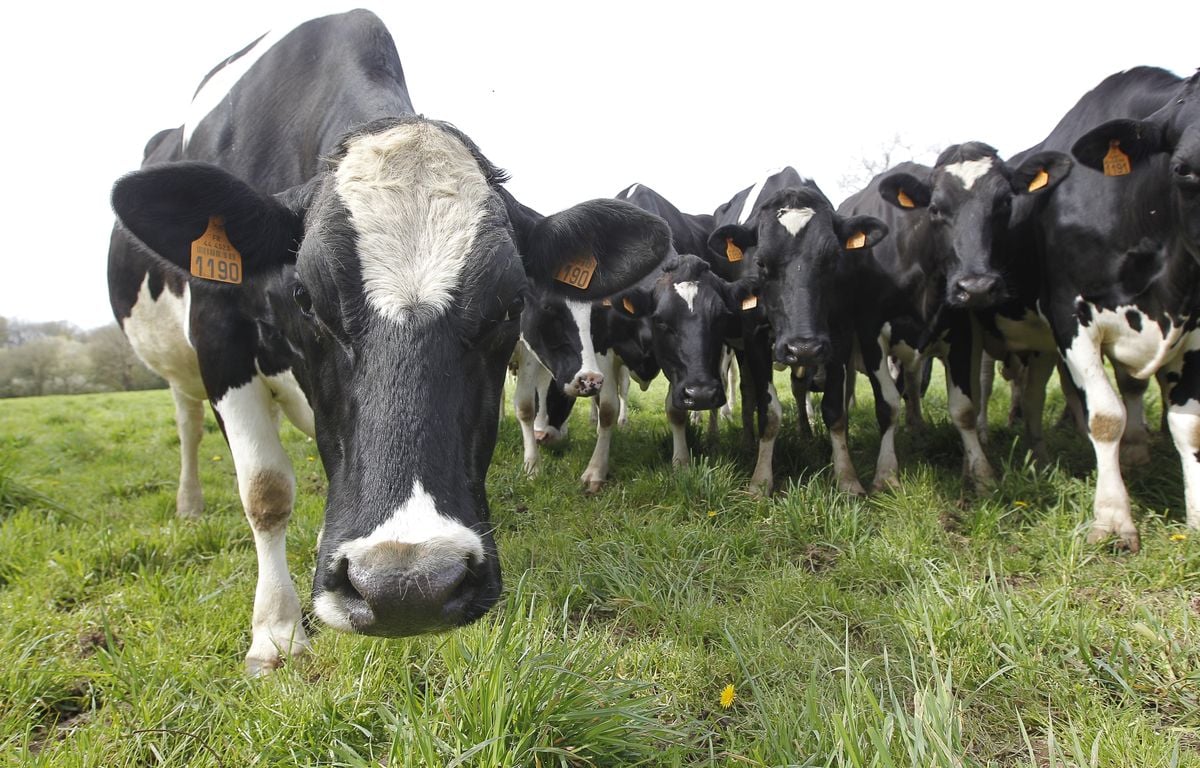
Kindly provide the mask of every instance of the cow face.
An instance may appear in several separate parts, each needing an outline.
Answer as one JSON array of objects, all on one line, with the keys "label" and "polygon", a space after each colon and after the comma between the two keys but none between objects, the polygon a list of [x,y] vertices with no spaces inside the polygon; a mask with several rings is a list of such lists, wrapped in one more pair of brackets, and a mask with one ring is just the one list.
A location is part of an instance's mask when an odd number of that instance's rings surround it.
[{"label": "cow face", "polygon": [[1044,194],[1061,180],[1066,172],[1047,159],[1039,169],[1044,173],[1024,184],[1014,183],[1012,172],[990,146],[977,142],[951,146],[942,153],[928,177],[922,179],[904,171],[889,174],[880,180],[879,191],[884,200],[899,208],[926,217],[914,228],[918,235],[927,236],[930,243],[927,268],[945,277],[947,304],[960,308],[982,308],[995,305],[1005,298],[1006,289],[1001,268],[995,261],[998,245],[1010,226],[1014,194]]},{"label": "cow face", "polygon": [[[192,262],[192,244],[219,218],[230,246],[240,253],[242,284],[228,286],[276,326],[298,360],[297,373],[314,409],[318,447],[330,483],[312,593],[317,616],[338,629],[376,635],[407,635],[459,626],[480,617],[499,598],[500,573],[484,487],[485,474],[494,446],[503,373],[518,335],[517,322],[529,282],[589,301],[633,284],[660,261],[669,247],[669,233],[659,220],[614,200],[586,203],[545,219],[516,203],[500,185],[503,177],[463,135],[446,124],[412,118],[372,123],[344,140],[327,168],[304,187],[273,199],[215,167],[194,163],[162,165],[124,177],[114,188],[114,207],[124,226],[155,254],[182,271]],[[594,262],[594,274],[582,288],[554,281],[566,262]]]},{"label": "cow face", "polygon": [[1097,127],[1080,138],[1071,151],[1082,164],[1115,177],[1114,182],[1131,173],[1166,174],[1159,177],[1170,191],[1176,230],[1194,259],[1200,262],[1200,71],[1186,82],[1180,95],[1144,120],[1114,120]]},{"label": "cow face", "polygon": [[679,410],[708,410],[723,405],[726,400],[720,369],[721,353],[735,315],[740,311],[740,295],[748,292],[714,274],[705,260],[690,254],[667,258],[658,273],[613,301],[613,311],[648,319],[654,356],[670,384],[669,395],[672,406]]},{"label": "cow face", "polygon": [[552,290],[535,287],[530,290],[529,300],[521,319],[521,335],[540,362],[551,372],[556,382],[561,382],[563,394],[572,397],[586,397],[598,394],[605,379],[599,371],[592,335],[592,307],[589,302],[562,296]]},{"label": "cow face", "polygon": [[875,217],[861,216],[845,219],[837,214],[828,200],[815,186],[781,190],[761,205],[755,230],[732,224],[719,228],[709,240],[710,248],[720,253],[731,242],[743,250],[752,248],[760,296],[776,339],[774,354],[777,361],[789,365],[814,365],[826,362],[832,353],[830,326],[833,286],[847,252],[874,246],[887,234],[887,227]]}]

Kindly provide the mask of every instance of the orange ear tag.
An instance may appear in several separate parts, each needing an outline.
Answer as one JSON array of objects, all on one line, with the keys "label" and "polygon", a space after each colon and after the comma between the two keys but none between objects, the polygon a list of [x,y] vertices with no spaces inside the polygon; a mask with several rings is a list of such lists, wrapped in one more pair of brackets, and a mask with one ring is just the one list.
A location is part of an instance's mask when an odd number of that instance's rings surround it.
[{"label": "orange ear tag", "polygon": [[555,276],[555,280],[572,286],[582,290],[586,289],[590,283],[597,264],[594,255],[589,252],[572,261],[565,263]]},{"label": "orange ear tag", "polygon": [[1103,161],[1103,171],[1106,176],[1121,176],[1131,174],[1131,165],[1129,156],[1120,149],[1118,140],[1111,140],[1109,149]]},{"label": "orange ear tag", "polygon": [[758,305],[758,296],[752,295],[741,301],[741,310],[746,311],[756,308]]},{"label": "orange ear tag", "polygon": [[1041,189],[1047,186],[1049,182],[1049,176],[1045,169],[1040,169],[1036,176],[1031,180],[1027,188],[1028,192],[1033,192]]},{"label": "orange ear tag", "polygon": [[730,262],[740,262],[743,258],[743,252],[741,248],[734,243],[732,238],[726,238],[727,247],[726,252],[727,260]]},{"label": "orange ear tag", "polygon": [[850,237],[847,241],[845,247],[849,250],[854,250],[863,248],[866,244],[866,236],[864,232],[858,232]]},{"label": "orange ear tag", "polygon": [[623,298],[622,304],[625,310],[631,315],[636,314],[634,306],[632,302],[627,298]]},{"label": "orange ear tag", "polygon": [[897,190],[897,200],[901,207],[910,209],[916,207],[915,204],[909,196],[902,190]]},{"label": "orange ear tag", "polygon": [[226,234],[223,217],[211,216],[207,228],[203,234],[191,244],[191,260],[190,271],[192,275],[204,279],[239,285],[242,281],[243,266],[241,255],[230,242]]}]

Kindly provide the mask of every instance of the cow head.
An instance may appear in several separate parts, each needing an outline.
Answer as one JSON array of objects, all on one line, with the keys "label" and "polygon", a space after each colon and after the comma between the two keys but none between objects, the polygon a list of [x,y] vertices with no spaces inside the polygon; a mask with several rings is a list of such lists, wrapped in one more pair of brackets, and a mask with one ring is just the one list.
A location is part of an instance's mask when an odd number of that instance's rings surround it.
[{"label": "cow head", "polygon": [[[463,134],[446,124],[413,117],[371,123],[345,137],[323,171],[303,187],[274,197],[263,194],[218,167],[194,163],[163,164],[126,176],[114,186],[113,205],[126,229],[169,265],[186,272],[193,261],[193,243],[219,219],[230,246],[240,254],[241,285],[229,285],[249,303],[268,304],[279,332],[293,349],[298,375],[314,409],[318,447],[330,483],[312,593],[318,617],[340,630],[397,637],[466,624],[484,614],[500,594],[500,571],[483,482],[495,442],[504,370],[518,335],[518,320],[529,286],[590,302],[634,283],[659,263],[669,247],[669,234],[660,220],[612,200],[584,203],[549,218],[538,217],[514,201],[501,185],[504,178]],[[561,282],[564,266],[585,262],[594,267],[588,281]]]},{"label": "cow head", "polygon": [[830,327],[830,298],[836,275],[847,252],[874,246],[887,234],[887,227],[879,220],[870,216],[841,217],[817,186],[811,183],[801,187],[784,189],[767,199],[760,208],[754,229],[738,225],[727,225],[716,230],[709,239],[709,246],[714,252],[723,253],[731,244],[743,250],[752,248],[762,302],[776,339],[774,355],[779,362],[791,365],[813,365],[827,362],[832,351]]},{"label": "cow head", "polygon": [[946,302],[953,307],[980,308],[994,305],[1005,298],[1006,288],[1001,270],[994,260],[994,251],[1010,226],[1014,195],[1046,193],[1062,180],[1070,169],[1070,159],[1060,153],[1039,153],[1040,162],[1032,179],[1017,178],[991,146],[978,142],[950,146],[939,157],[927,177],[899,171],[885,175],[879,182],[879,193],[889,204],[925,217],[916,227],[926,229],[932,244],[928,256],[932,261],[927,267],[946,277]]},{"label": "cow head", "polygon": [[1110,121],[1090,131],[1079,139],[1072,148],[1072,153],[1082,164],[1111,176],[1123,176],[1141,171],[1166,175],[1162,180],[1170,190],[1175,219],[1186,246],[1195,260],[1200,261],[1200,71],[1183,85],[1181,94],[1144,120],[1125,119]]},{"label": "cow head", "polygon": [[725,404],[726,398],[720,372],[721,353],[733,319],[740,310],[740,301],[749,291],[723,279],[712,271],[706,261],[695,255],[686,254],[668,257],[658,271],[613,301],[613,311],[649,320],[654,356],[670,384],[669,395],[672,406],[679,410],[706,410]]}]

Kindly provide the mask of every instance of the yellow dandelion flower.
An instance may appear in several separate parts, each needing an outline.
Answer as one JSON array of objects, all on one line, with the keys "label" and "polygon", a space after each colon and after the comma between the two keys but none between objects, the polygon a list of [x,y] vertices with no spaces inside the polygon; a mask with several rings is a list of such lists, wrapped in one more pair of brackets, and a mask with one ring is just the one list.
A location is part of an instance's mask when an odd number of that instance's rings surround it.
[{"label": "yellow dandelion flower", "polygon": [[719,701],[722,708],[727,709],[731,707],[737,697],[734,686],[731,682],[722,689]]},{"label": "yellow dandelion flower", "polygon": [[222,457],[218,455],[214,455],[212,458],[212,461],[217,462],[221,461]]},{"label": "yellow dandelion flower", "polygon": [[1188,536],[1184,533],[1175,533],[1169,537],[1171,541],[1175,542],[1179,542],[1187,540]]},{"label": "yellow dandelion flower", "polygon": [[713,510],[709,509],[707,513],[707,517],[712,518],[718,515],[716,510]]},{"label": "yellow dandelion flower", "polygon": [[1015,507],[1020,508],[1024,508],[1029,506],[1028,502],[1021,500],[1017,500],[1013,502]]},{"label": "yellow dandelion flower", "polygon": [[315,460],[315,458],[311,456],[308,456],[307,459],[308,462],[314,462]]}]

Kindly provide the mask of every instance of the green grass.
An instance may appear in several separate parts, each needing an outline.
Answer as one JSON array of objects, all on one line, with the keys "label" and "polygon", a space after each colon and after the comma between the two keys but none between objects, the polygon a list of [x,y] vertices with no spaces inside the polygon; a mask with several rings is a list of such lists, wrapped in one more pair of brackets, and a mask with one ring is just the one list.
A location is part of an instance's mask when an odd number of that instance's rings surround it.
[{"label": "green grass", "polygon": [[[173,515],[178,444],[166,391],[1,401],[0,406],[0,765],[41,766],[570,766],[1200,766],[1200,535],[1183,527],[1181,471],[1169,438],[1154,434],[1154,464],[1127,472],[1142,536],[1143,552],[1132,557],[1083,542],[1091,506],[1091,447],[1069,429],[1047,429],[1053,468],[1028,464],[1016,433],[1003,426],[1004,391],[995,399],[990,454],[1002,481],[985,497],[963,493],[958,436],[946,421],[944,394],[930,390],[927,433],[898,435],[904,489],[863,500],[844,497],[831,484],[826,439],[801,440],[790,400],[777,456],[777,492],[765,501],[745,493],[752,462],[733,425],[724,425],[718,446],[700,442],[693,467],[673,472],[660,385],[634,396],[631,423],[614,441],[612,483],[595,498],[581,495],[576,483],[592,450],[585,408],[576,409],[567,446],[547,452],[539,479],[523,477],[517,424],[505,418],[488,482],[507,587],[504,602],[479,624],[450,634],[396,641],[317,632],[312,653],[259,680],[242,675],[255,580],[254,547],[237,499],[229,453],[210,418],[201,451],[207,511],[197,523]],[[313,444],[289,427],[284,439],[297,467],[299,498],[288,534],[291,570],[303,597],[309,589],[325,484]],[[867,386],[862,379],[851,431],[854,460],[868,482],[877,438]],[[718,701],[728,683],[737,697],[727,710]]]}]

